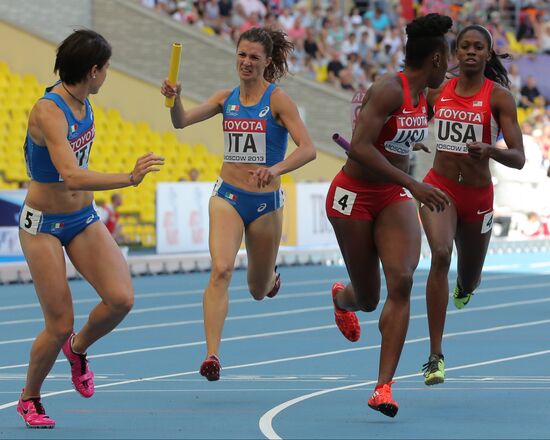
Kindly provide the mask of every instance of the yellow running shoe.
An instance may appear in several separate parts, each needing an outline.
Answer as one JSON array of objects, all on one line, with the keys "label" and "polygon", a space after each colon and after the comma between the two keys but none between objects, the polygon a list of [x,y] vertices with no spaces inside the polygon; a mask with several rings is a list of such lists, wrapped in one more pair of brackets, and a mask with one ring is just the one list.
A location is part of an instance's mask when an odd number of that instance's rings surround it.
[{"label": "yellow running shoe", "polygon": [[445,374],[444,356],[439,354],[431,354],[427,363],[423,365],[422,369],[424,374],[425,380],[425,385],[434,385],[439,384],[444,382]]},{"label": "yellow running shoe", "polygon": [[461,309],[465,307],[468,303],[473,295],[473,293],[467,293],[461,290],[457,285],[454,290],[453,293],[453,301],[456,308],[460,310]]}]

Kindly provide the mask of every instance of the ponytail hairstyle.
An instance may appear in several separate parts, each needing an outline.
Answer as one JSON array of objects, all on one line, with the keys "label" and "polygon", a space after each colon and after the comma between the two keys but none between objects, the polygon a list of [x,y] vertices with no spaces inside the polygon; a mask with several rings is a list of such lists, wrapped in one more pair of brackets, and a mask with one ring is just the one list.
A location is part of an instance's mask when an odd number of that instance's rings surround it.
[{"label": "ponytail hairstyle", "polygon": [[450,29],[453,23],[451,18],[445,15],[441,15],[436,13],[431,13],[415,19],[406,25],[407,40],[405,50],[405,65],[415,69],[422,67],[424,61],[436,51],[443,51],[447,50],[448,44],[445,35]]},{"label": "ponytail hairstyle", "polygon": [[457,48],[465,33],[471,30],[475,30],[484,36],[488,44],[490,57],[486,64],[484,72],[484,76],[510,90],[510,82],[507,71],[499,59],[510,59],[511,57],[509,53],[498,54],[494,51],[492,34],[485,27],[478,24],[473,24],[467,26],[460,31],[457,37]]},{"label": "ponytail hairstyle", "polygon": [[264,72],[264,79],[270,82],[275,82],[284,77],[288,72],[287,57],[294,48],[294,44],[287,39],[286,35],[283,31],[269,28],[252,28],[241,34],[237,43],[237,48],[242,40],[261,44],[267,57],[272,59],[271,63],[267,66]]}]

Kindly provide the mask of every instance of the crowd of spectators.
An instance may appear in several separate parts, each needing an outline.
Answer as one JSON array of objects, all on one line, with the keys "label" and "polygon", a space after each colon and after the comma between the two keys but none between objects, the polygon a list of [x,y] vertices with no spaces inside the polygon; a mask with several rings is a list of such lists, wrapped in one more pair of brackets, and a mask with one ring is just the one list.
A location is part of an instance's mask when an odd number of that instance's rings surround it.
[{"label": "crowd of spectators", "polygon": [[403,63],[405,40],[405,25],[414,15],[436,12],[451,15],[455,23],[454,33],[450,33],[450,44],[454,44],[454,36],[465,24],[478,23],[487,26],[494,37],[494,45],[497,52],[506,52],[516,55],[527,53],[550,53],[550,19],[548,2],[544,0],[523,0],[521,9],[514,0],[487,0],[465,1],[437,0],[346,0],[141,0],[144,5],[169,15],[175,20],[184,24],[194,26],[230,42],[235,42],[243,31],[256,26],[269,26],[283,29],[295,44],[296,49],[290,60],[290,72],[331,84],[336,87],[351,91],[365,89],[373,82],[377,75],[400,70]]},{"label": "crowd of spectators", "polygon": [[464,1],[440,0],[185,0],[142,0],[142,4],[170,16],[183,25],[193,26],[234,44],[242,32],[254,26],[268,26],[282,29],[295,44],[295,50],[289,60],[290,72],[352,92],[366,90],[378,75],[401,70],[403,65],[406,23],[416,16],[434,12],[450,15],[455,25],[449,36],[449,44],[454,47],[456,35],[465,25],[477,23],[487,27],[493,36],[494,48],[497,53],[510,53],[513,61],[505,64],[509,71],[512,92],[516,98],[530,165],[544,167],[550,174],[550,101],[542,93],[532,72],[519,72],[517,60],[523,57],[550,56],[550,2],[546,0],[486,0]]}]

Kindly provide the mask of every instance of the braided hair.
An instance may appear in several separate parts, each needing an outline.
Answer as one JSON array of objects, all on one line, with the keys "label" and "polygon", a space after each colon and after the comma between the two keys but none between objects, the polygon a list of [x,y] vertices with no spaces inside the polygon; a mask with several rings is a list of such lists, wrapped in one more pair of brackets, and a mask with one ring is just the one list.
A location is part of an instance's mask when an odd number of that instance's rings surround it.
[{"label": "braided hair", "polygon": [[283,31],[269,28],[251,28],[240,35],[237,46],[244,40],[261,44],[267,57],[271,57],[272,61],[266,68],[264,72],[264,78],[270,82],[275,82],[284,77],[288,72],[287,57],[294,48],[294,44],[286,38],[286,34]]}]

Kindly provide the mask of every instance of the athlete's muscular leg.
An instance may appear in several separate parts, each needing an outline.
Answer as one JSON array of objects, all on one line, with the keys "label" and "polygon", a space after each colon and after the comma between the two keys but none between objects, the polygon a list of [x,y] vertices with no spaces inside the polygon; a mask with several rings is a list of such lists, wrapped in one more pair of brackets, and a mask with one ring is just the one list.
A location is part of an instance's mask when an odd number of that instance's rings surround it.
[{"label": "athlete's muscular leg", "polygon": [[351,219],[330,217],[329,219],[335,232],[346,266],[351,282],[340,292],[336,296],[336,304],[339,308],[350,311],[372,311],[376,309],[380,298],[380,277],[379,260],[376,247],[373,238],[373,220],[357,219]]},{"label": "athlete's muscular leg", "polygon": [[464,221],[458,223],[457,227],[456,242],[458,258],[457,268],[459,285],[462,290],[468,293],[472,293],[477,288],[480,283],[482,270],[491,236],[491,230],[481,233],[484,222],[468,222]]},{"label": "athlete's muscular leg", "polygon": [[283,217],[283,207],[257,218],[245,228],[245,241],[248,260],[247,278],[250,292],[255,300],[262,300],[273,288],[275,281],[275,274],[274,269],[279,248],[282,233]]},{"label": "athlete's muscular leg", "polygon": [[224,323],[228,309],[228,289],[233,273],[236,256],[242,241],[244,226],[241,218],[237,212],[229,203],[217,196],[211,196],[209,204],[209,248],[212,261],[209,281],[204,293],[203,302],[204,324],[207,346],[207,356],[214,355],[219,356],[219,349]]},{"label": "athlete's muscular leg", "polygon": [[39,397],[42,384],[52,367],[60,351],[63,344],[71,334],[74,322],[72,300],[66,277],[65,258],[61,244],[58,239],[50,235],[40,233],[34,236],[23,231],[19,231],[20,240],[33,280],[36,292],[42,308],[45,322],[45,328],[37,337],[32,346],[24,394],[22,398]]},{"label": "athlete's muscular leg", "polygon": [[77,270],[94,288],[102,300],[91,312],[88,320],[74,338],[73,343],[73,348],[76,352],[85,353],[88,347],[115,328],[129,312],[133,306],[134,300],[134,294],[128,266],[118,246],[102,222],[96,222],[85,229],[74,238],[66,248],[69,257]]},{"label": "athlete's muscular leg", "polygon": [[457,224],[456,207],[452,204],[441,212],[431,211],[425,206],[419,209],[423,227],[426,233],[431,252],[431,264],[426,289],[427,310],[430,339],[430,353],[442,354],[442,340],[449,297],[449,287],[448,276],[453,248],[453,241],[455,236]]},{"label": "athlete's muscular leg", "polygon": [[275,284],[275,265],[283,231],[283,207],[263,215],[252,222],[245,229],[244,238],[246,246],[246,254],[248,258],[248,268],[247,272],[248,284],[248,289],[255,300],[262,300],[269,293]]},{"label": "athlete's muscular leg", "polygon": [[407,332],[410,313],[410,295],[413,283],[413,274],[418,264],[420,255],[421,237],[417,211],[415,203],[411,200],[390,204],[376,218],[374,226],[374,237],[386,279],[387,289],[387,297],[379,321],[379,327],[382,337],[379,369],[378,384],[382,384],[391,381],[395,373]]}]

